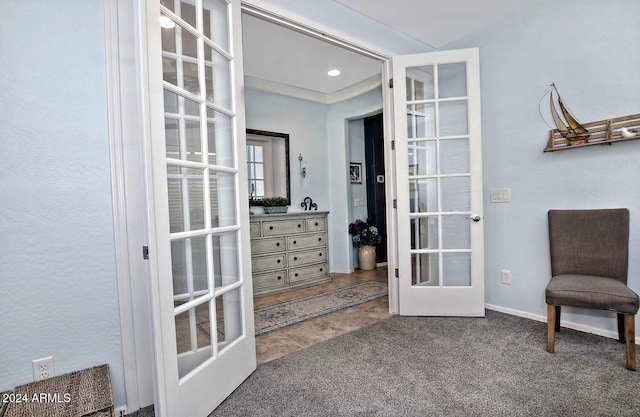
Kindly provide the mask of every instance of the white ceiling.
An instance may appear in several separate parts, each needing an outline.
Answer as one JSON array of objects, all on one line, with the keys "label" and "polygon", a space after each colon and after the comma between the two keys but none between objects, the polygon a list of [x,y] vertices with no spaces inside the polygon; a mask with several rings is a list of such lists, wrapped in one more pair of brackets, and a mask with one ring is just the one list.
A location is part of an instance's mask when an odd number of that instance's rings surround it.
[{"label": "white ceiling", "polygon": [[[331,94],[371,77],[381,72],[381,66],[379,62],[328,43],[243,13],[243,36],[244,70],[246,76],[259,80],[283,84],[326,94]],[[341,76],[329,77],[326,72],[333,68],[341,70]]]},{"label": "white ceiling", "polygon": [[505,17],[532,4],[536,0],[402,0],[398,1],[382,0],[334,0],[344,5],[379,22],[406,34],[437,49],[451,42]]},{"label": "white ceiling", "polygon": [[[243,40],[245,71],[249,85],[255,88],[268,85],[267,90],[286,93],[297,88],[322,95],[330,95],[380,74],[381,67],[379,62],[311,37],[243,13]],[[536,0],[344,0],[334,0],[343,5],[424,43],[435,48],[441,47],[530,5]],[[335,67],[343,73],[337,77],[329,77],[326,72]]]}]

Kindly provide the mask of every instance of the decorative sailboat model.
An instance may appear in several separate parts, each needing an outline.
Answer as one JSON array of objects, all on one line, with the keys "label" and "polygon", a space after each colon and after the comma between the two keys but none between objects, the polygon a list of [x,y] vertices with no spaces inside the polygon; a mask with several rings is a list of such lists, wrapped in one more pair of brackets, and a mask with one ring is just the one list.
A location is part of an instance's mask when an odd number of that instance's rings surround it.
[{"label": "decorative sailboat model", "polygon": [[[586,141],[590,135],[589,131],[580,123],[575,118],[567,109],[562,100],[554,83],[552,83],[550,93],[550,110],[555,125],[561,136],[570,142]],[[553,91],[556,91],[558,105],[564,119],[560,117],[555,105]]]}]

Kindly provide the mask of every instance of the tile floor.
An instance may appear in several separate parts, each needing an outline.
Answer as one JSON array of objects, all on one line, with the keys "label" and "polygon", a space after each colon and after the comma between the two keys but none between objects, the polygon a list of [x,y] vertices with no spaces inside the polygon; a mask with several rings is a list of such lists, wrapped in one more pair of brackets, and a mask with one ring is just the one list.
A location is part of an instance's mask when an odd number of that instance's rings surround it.
[{"label": "tile floor", "polygon": [[[377,322],[390,316],[387,296],[355,306],[332,313],[256,337],[257,363],[259,365],[340,335]],[[366,281],[372,281],[387,282],[387,266],[371,271],[365,271],[357,270],[350,274],[342,274],[332,273],[332,282],[302,289],[283,293],[254,298],[254,308],[258,309],[291,300],[320,293]]]}]

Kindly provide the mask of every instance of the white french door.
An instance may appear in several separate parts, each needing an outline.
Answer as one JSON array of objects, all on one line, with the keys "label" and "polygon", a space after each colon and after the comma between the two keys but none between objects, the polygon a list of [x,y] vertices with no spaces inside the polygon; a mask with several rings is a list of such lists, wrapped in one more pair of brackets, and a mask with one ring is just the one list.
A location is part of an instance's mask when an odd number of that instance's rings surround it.
[{"label": "white french door", "polygon": [[482,201],[482,189],[479,60],[477,48],[393,57],[393,87],[396,168],[399,291],[399,311],[401,315],[463,316],[484,316],[484,287]]},{"label": "white french door", "polygon": [[148,167],[150,235],[150,263],[155,353],[156,386],[155,407],[157,417],[206,416],[230,394],[256,367],[253,307],[248,232],[248,197],[246,189],[245,130],[242,84],[243,79],[240,20],[240,0],[147,0],[142,2],[146,28],[143,38],[146,56],[147,115],[146,156]]}]

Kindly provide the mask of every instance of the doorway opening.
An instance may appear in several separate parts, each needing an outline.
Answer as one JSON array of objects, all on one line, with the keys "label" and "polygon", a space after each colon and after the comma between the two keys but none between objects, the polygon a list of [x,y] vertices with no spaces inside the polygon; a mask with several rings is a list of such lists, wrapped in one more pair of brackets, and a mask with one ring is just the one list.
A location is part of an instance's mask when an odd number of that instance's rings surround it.
[{"label": "doorway opening", "polygon": [[[325,36],[291,22],[284,24],[280,20],[249,7],[243,13],[243,36],[245,61],[245,100],[247,129],[285,132],[289,135],[290,181],[289,187],[291,195],[289,213],[302,211],[301,203],[309,196],[318,207],[318,211],[328,211],[327,239],[329,243],[332,282],[302,289],[254,296],[255,309],[312,293],[316,294],[360,280],[376,280],[388,285],[387,254],[386,242],[379,246],[378,252],[380,268],[368,275],[353,270],[351,237],[348,233],[348,224],[358,217],[353,217],[349,166],[352,154],[348,125],[356,118],[361,118],[362,136],[363,207],[365,219],[371,212],[381,233],[386,241],[385,171],[383,110],[385,95],[383,85],[385,57],[333,42]],[[318,63],[316,58],[326,56],[326,61],[345,62],[342,71],[345,79],[327,77],[328,64]],[[388,297],[383,297],[384,316],[390,312]],[[251,211],[259,217],[262,213],[262,207],[251,206]],[[270,45],[277,45],[279,51],[273,51]],[[262,348],[258,345],[259,362]],[[360,73],[354,70],[361,66]],[[365,130],[367,135],[365,148]]]}]

